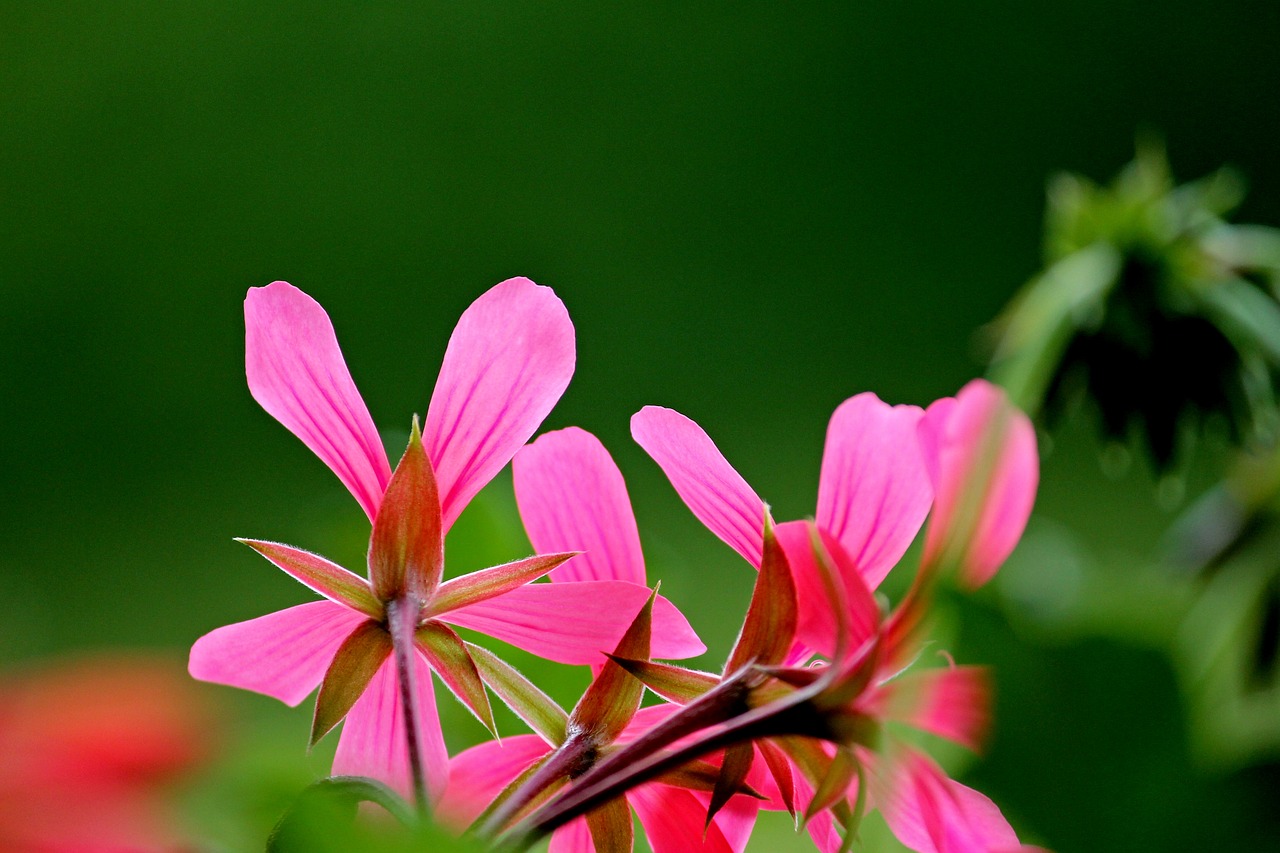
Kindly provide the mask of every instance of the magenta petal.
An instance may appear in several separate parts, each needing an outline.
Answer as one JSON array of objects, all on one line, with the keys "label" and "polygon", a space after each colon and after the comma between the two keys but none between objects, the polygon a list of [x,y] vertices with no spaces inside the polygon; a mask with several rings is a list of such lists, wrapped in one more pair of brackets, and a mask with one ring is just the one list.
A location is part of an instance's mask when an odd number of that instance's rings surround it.
[{"label": "magenta petal", "polygon": [[682,853],[686,851],[705,851],[709,853],[734,853],[715,820],[704,832],[707,804],[688,790],[660,784],[643,784],[627,792],[627,800],[635,810],[654,853]]},{"label": "magenta petal", "polygon": [[[962,579],[973,588],[981,585],[992,577],[1020,539],[1034,503],[1039,474],[1035,432],[1029,418],[1010,403],[1004,391],[983,380],[973,380],[953,399],[940,400],[931,406],[920,423],[919,438],[935,493],[935,507],[925,545],[925,562],[956,561]],[[989,446],[994,438],[999,442],[994,454]],[[977,506],[963,505],[975,501]]]},{"label": "magenta petal", "polygon": [[[367,776],[385,783],[407,798],[412,798],[412,782],[406,741],[404,717],[394,660],[393,656],[384,663],[346,717],[333,763],[333,775]],[[448,760],[435,702],[430,669],[419,653],[414,655],[420,712],[419,734],[429,795],[434,799],[441,794],[447,782]]]},{"label": "magenta petal", "polygon": [[[747,796],[733,797],[714,817],[714,825],[718,828],[730,850],[739,853],[745,849],[749,841],[762,806],[760,800]],[[704,810],[710,799],[708,795],[697,795],[699,800],[704,803]],[[747,782],[759,792],[750,775]],[[756,762],[763,765],[763,760],[757,753]]]},{"label": "magenta petal", "polygon": [[553,831],[547,853],[595,853],[595,847],[591,837],[589,828],[585,818],[577,818]]},{"label": "magenta petal", "polygon": [[[439,617],[441,621],[476,630],[545,658],[567,664],[598,664],[604,661],[603,653],[613,651],[632,620],[648,599],[650,589],[623,581],[582,581],[576,582],[529,584],[498,597],[450,611]],[[680,659],[700,655],[706,649],[684,617],[669,601],[659,596],[654,605],[652,635],[652,657],[669,659]]]},{"label": "magenta petal", "polygon": [[[815,815],[807,821],[806,828],[817,849],[823,853],[838,853],[844,843],[831,811],[827,809]],[[798,814],[804,814],[812,800],[816,792],[799,768],[793,768],[793,779],[795,787],[795,802]]]},{"label": "magenta petal", "polygon": [[476,818],[513,779],[550,751],[551,747],[539,737],[531,735],[518,735],[500,741],[489,741],[468,749],[456,756],[450,761],[448,786],[437,808],[437,815],[450,825],[463,829],[470,825]]},{"label": "magenta petal", "polygon": [[370,518],[374,518],[392,471],[372,420],[346,366],[328,315],[314,299],[286,282],[277,281],[265,287],[250,289],[245,302],[246,340],[246,373],[251,393],[263,408],[305,443],[338,476]]},{"label": "magenta petal", "polygon": [[341,643],[367,617],[347,607],[327,601],[318,601],[297,606],[214,630],[196,641],[190,652],[189,671],[195,679],[243,688],[274,697],[291,706],[296,705],[318,686]]},{"label": "magenta petal", "polygon": [[558,400],[572,377],[575,361],[575,333],[564,306],[551,289],[522,278],[512,278],[486,291],[463,313],[451,337],[423,427],[423,439],[436,474],[446,531],[473,496],[507,464],[518,449],[530,438]]},{"label": "magenta petal", "polygon": [[519,452],[513,461],[514,485],[520,513],[532,544],[539,553],[584,551],[549,574],[554,581],[619,580],[645,584],[645,569],[634,515],[621,472],[599,440],[593,435],[576,427],[545,434]]},{"label": "magenta petal", "polygon": [[613,742],[620,745],[628,743],[638,738],[650,729],[664,721],[680,708],[676,705],[666,703],[639,708],[621,734]]},{"label": "magenta petal", "polygon": [[647,405],[631,419],[632,436],[660,466],[684,502],[703,524],[757,568],[761,562],[765,505],[737,471],[729,464],[709,437],[694,421],[670,409]]},{"label": "magenta petal", "polygon": [[[777,538],[787,556],[797,593],[797,644],[831,658],[837,648],[838,604],[831,597],[816,560],[808,521],[784,522],[776,528]],[[844,586],[845,605],[849,634],[846,638],[846,651],[851,654],[857,651],[876,631],[879,620],[879,609],[859,570],[837,540],[824,530],[818,529],[825,547]],[[793,650],[791,660],[804,655],[803,650]]]},{"label": "magenta petal", "polygon": [[833,414],[828,429],[819,486],[816,523],[837,538],[854,561],[873,590],[906,551],[920,529],[932,500],[932,490],[919,447],[916,428],[923,413],[918,407],[886,405],[871,393],[860,394],[842,403]]},{"label": "magenta petal", "polygon": [[880,785],[888,787],[877,794],[877,801],[893,833],[903,844],[919,853],[991,853],[995,851],[1020,849],[1016,835],[995,804],[982,794],[949,778],[930,760],[914,750],[908,750],[895,762],[886,779],[880,773]]},{"label": "magenta petal", "polygon": [[952,667],[928,669],[916,668],[881,686],[874,701],[883,715],[964,745],[976,751],[982,747],[990,722],[990,681],[987,671],[981,667]]}]

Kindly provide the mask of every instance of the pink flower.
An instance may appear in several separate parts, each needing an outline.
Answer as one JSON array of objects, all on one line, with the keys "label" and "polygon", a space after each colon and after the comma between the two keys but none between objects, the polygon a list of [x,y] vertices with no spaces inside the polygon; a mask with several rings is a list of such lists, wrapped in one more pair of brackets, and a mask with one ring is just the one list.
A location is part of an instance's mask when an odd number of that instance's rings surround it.
[{"label": "pink flower", "polygon": [[[907,550],[929,511],[933,494],[916,436],[923,411],[913,406],[888,406],[870,392],[849,399],[836,409],[828,428],[817,497],[816,518],[818,528],[841,545],[862,582],[873,590]],[[632,417],[632,436],[662,468],[685,503],[707,527],[758,569],[761,557],[765,503],[726,460],[703,430],[693,421],[673,410],[649,405]],[[834,648],[834,626],[825,585],[820,577],[792,565],[798,600],[798,639],[805,647],[830,655]],[[808,535],[802,522],[779,524],[779,541],[801,541],[808,549]],[[792,657],[797,660],[809,656],[802,647]]]},{"label": "pink flower", "polygon": [[[646,572],[637,527],[623,477],[605,448],[592,433],[573,427],[545,434],[518,452],[513,463],[514,486],[520,514],[531,543],[538,552],[579,552],[547,574],[553,585],[548,594],[556,598],[570,590],[589,590],[588,596],[608,595],[616,589],[630,596],[647,587]],[[659,595],[654,605],[652,655],[672,659],[696,656],[706,650],[682,614],[666,599]],[[634,613],[637,608],[630,599],[617,601],[623,613]],[[594,598],[593,609],[611,606],[609,597]],[[602,664],[604,658],[596,657],[589,663]],[[596,650],[612,648],[611,643]]]},{"label": "pink flower", "polygon": [[[655,853],[683,853],[690,850],[711,853],[739,853],[745,846],[756,811],[752,808],[745,822],[733,807],[721,811],[710,825],[706,825],[707,796],[676,785],[651,782],[636,786],[625,793],[625,802],[634,810]],[[438,812],[449,824],[462,828],[471,823],[513,780],[552,753],[561,744],[535,735],[521,735],[484,743],[460,753],[451,761],[449,785]],[[586,817],[578,818],[552,832],[550,853],[592,853],[596,850]],[[616,743],[622,745],[670,714],[672,705],[640,709]]]},{"label": "pink flower", "polygon": [[[811,756],[800,769],[796,794],[802,805],[828,773],[854,796],[852,768],[858,764],[887,780],[871,795],[894,809],[889,823],[901,840],[924,853],[933,853],[905,815],[922,815],[933,823],[964,819],[971,845],[935,848],[990,853],[1018,843],[995,806],[975,818],[977,801],[991,802],[937,773],[942,780],[928,790],[949,794],[930,798],[916,793],[931,764],[910,752],[902,763],[886,760],[860,745],[868,730],[889,721],[904,722],[976,749],[988,718],[985,674],[979,669],[957,668],[899,673],[915,654],[909,631],[883,622],[872,592],[916,537],[937,491],[938,499],[926,544],[925,579],[932,577],[943,553],[960,565],[962,576],[972,584],[989,578],[1019,539],[1034,497],[1036,464],[1034,436],[1024,415],[1012,408],[999,390],[980,380],[967,386],[957,398],[936,402],[926,414],[914,407],[890,407],[866,393],[842,403],[831,418],[822,465],[815,523],[791,522],[779,525],[776,531],[796,585],[798,641],[787,662],[800,665],[814,649],[830,661],[832,687],[812,700],[829,718],[830,738],[846,745]],[[662,468],[686,504],[707,527],[759,569],[761,561],[765,505],[694,422],[669,409],[647,407],[632,418],[632,434]],[[809,824],[821,848],[834,850],[839,844],[828,821]],[[797,686],[816,680],[825,669],[792,669],[787,677]],[[923,595],[913,588],[907,628],[916,624]]]},{"label": "pink flower", "polygon": [[935,505],[925,544],[925,567],[956,565],[961,580],[971,587],[981,586],[992,577],[1020,539],[1032,509],[1038,483],[1038,458],[1034,429],[1028,417],[1013,406],[1003,390],[983,380],[973,380],[953,398],[945,398],[932,403],[921,422],[919,431],[928,473],[935,493]]},{"label": "pink flower", "polygon": [[[246,300],[246,372],[253,397],[327,463],[373,520],[368,581],[316,555],[274,543],[250,541],[252,547],[327,599],[215,630],[193,645],[189,669],[196,678],[254,690],[295,705],[321,684],[313,739],[346,718],[334,763],[334,774],[372,776],[406,793],[411,786],[407,735],[416,736],[428,783],[437,793],[445,779],[447,756],[437,715],[430,673],[433,669],[472,711],[491,727],[487,697],[466,646],[445,623],[475,629],[562,663],[598,663],[626,630],[626,621],[648,598],[648,590],[637,584],[528,585],[570,555],[537,557],[443,581],[443,536],[468,503],[530,437],[566,388],[574,368],[574,332],[564,307],[549,288],[513,278],[487,291],[463,313],[449,343],[420,437],[416,431],[394,477],[369,413],[346,367],[329,318],[318,303],[284,281],[250,291]],[[415,683],[419,732],[407,732],[392,641],[393,606],[413,611],[400,620],[417,633],[410,680]],[[674,656],[700,653],[702,647],[689,632],[665,651]]]},{"label": "pink flower", "polygon": [[986,796],[951,779],[933,762],[919,751],[905,747],[894,761],[888,773],[872,774],[873,786],[880,788],[877,798],[882,812],[895,836],[911,849],[923,853],[1045,853],[1042,848],[1022,845],[996,805]]},{"label": "pink flower", "polygon": [[[582,551],[548,574],[555,588],[584,583],[645,585],[645,566],[635,519],[622,475],[604,447],[593,435],[576,427],[545,434],[516,454],[513,466],[517,501],[530,540],[538,550],[559,550],[572,543],[571,549]],[[449,786],[440,811],[452,822],[465,827],[519,775],[564,745],[569,735],[557,728],[537,736],[519,736],[479,745],[452,759]],[[655,851],[705,850],[730,852],[744,845],[751,823],[734,822],[735,811],[707,829],[701,846],[695,842],[704,835],[706,798],[679,786],[654,783],[642,785],[628,792],[625,799],[636,812]],[[656,656],[667,656],[673,647],[690,647],[696,639],[672,605],[657,597],[653,611],[652,638],[646,642]],[[631,716],[623,731],[615,736],[602,733],[585,748],[579,772],[671,712],[671,706],[642,709]],[[586,818],[580,818],[554,832],[550,849],[556,853],[589,853],[595,849]],[[589,717],[586,699],[566,725],[569,730],[605,728],[574,723],[580,716]],[[602,703],[623,708],[629,699],[621,695],[601,695]],[[609,663],[618,685],[627,685],[631,678]],[[612,694],[626,693],[627,688],[615,685]],[[599,667],[596,684],[606,683]],[[742,843],[730,845],[725,832]],[[579,730],[578,737],[597,737]]]}]

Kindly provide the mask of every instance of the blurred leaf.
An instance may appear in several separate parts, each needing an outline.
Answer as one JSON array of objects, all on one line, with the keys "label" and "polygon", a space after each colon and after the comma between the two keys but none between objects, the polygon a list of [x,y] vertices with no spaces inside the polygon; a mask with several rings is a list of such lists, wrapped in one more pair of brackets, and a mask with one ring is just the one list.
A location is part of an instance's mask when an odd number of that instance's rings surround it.
[{"label": "blurred leaf", "polygon": [[1237,278],[1230,278],[1205,284],[1198,294],[1209,312],[1237,341],[1238,345],[1258,347],[1273,365],[1280,365],[1280,303],[1254,285]]},{"label": "blurred leaf", "polygon": [[1118,278],[1121,258],[1112,246],[1098,243],[1068,255],[1055,263],[1024,287],[993,324],[1001,336],[993,357],[990,378],[1005,388],[1016,405],[1034,416],[1074,331],[1102,311],[1102,302]]},{"label": "blurred leaf", "polygon": [[415,819],[407,804],[392,790],[380,782],[362,777],[332,777],[318,782],[304,790],[274,828],[267,842],[267,853],[314,853],[320,851],[354,849],[361,834],[355,827],[355,818],[359,805],[366,802],[378,805],[405,827],[413,826]]}]

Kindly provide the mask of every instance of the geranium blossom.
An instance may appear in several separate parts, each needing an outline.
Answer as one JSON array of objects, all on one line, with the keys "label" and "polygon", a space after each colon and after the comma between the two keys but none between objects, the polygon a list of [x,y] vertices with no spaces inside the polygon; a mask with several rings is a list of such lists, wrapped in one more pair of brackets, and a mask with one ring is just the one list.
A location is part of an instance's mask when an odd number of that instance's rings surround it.
[{"label": "geranium blossom", "polygon": [[[334,774],[372,776],[407,792],[410,786],[409,734],[419,744],[428,782],[438,794],[448,761],[435,709],[431,669],[487,724],[487,699],[466,649],[444,622],[477,630],[563,663],[599,663],[650,593],[633,583],[528,585],[568,555],[535,558],[443,581],[443,536],[465,506],[531,436],[566,387],[574,368],[574,331],[563,306],[550,289],[514,278],[481,295],[463,314],[451,338],[419,439],[416,431],[394,476],[370,415],[348,371],[328,317],[316,301],[284,281],[251,290],[246,301],[246,373],[254,399],[317,454],[344,483],[373,522],[368,581],[316,555],[274,543],[251,541],[249,545],[327,599],[222,628],[202,637],[192,649],[190,669],[195,677],[258,691],[295,705],[323,682],[314,737],[346,718],[334,763]],[[411,608],[408,631],[416,630],[416,651],[401,669],[415,682],[419,732],[406,731],[399,677],[391,650],[395,607]],[[654,616],[662,626],[663,654],[683,658],[704,648],[676,610],[665,604]]]},{"label": "geranium blossom", "polygon": [[[882,633],[880,612],[870,592],[901,557],[920,529],[935,489],[943,496],[927,539],[924,575],[931,578],[945,553],[971,584],[989,578],[1022,534],[1034,495],[1037,464],[1030,425],[993,386],[975,381],[956,398],[936,402],[927,415],[913,407],[889,407],[871,395],[858,395],[837,408],[829,426],[820,482],[816,524],[790,521],[776,531],[796,583],[799,617],[791,663],[802,663],[812,648],[830,659],[832,688],[813,700],[832,714],[832,739],[850,738],[845,759],[824,751],[822,772],[834,773],[841,759],[848,763],[844,787],[856,795],[851,768],[860,763],[878,781],[879,798],[892,806],[885,811],[899,839],[927,853],[935,849],[922,843],[913,817],[922,814],[930,825],[947,820],[940,802],[958,815],[982,796],[945,779],[928,789],[949,794],[946,798],[920,796],[933,766],[909,751],[891,761],[855,745],[866,725],[897,719],[974,747],[986,722],[986,689],[980,669],[925,670],[892,680],[913,653],[905,630]],[[762,517],[765,505],[694,422],[671,410],[648,407],[633,417],[633,435],[661,466],[689,508],[718,536],[759,568],[764,532],[753,520]],[[971,819],[973,843],[946,849],[983,851],[1005,848],[1012,832],[995,809],[995,818]],[[828,850],[836,842],[825,826],[810,826],[820,847]],[[795,669],[790,676],[798,684],[813,682],[823,671]],[[841,588],[833,599],[832,575]],[[910,625],[919,617],[914,606]]]},{"label": "geranium blossom", "polygon": [[[645,583],[645,568],[637,528],[623,478],[606,449],[593,435],[576,427],[546,434],[519,452],[514,461],[515,488],[521,516],[531,541],[538,550],[581,550],[549,574],[554,586],[588,581]],[[706,828],[707,796],[675,785],[650,782],[626,792],[626,802],[634,808],[656,853],[702,850],[730,853],[745,845],[754,809],[747,816],[732,810]],[[452,821],[465,826],[519,775],[564,745],[569,734],[558,729],[482,744],[462,753],[451,761],[450,784],[440,810]],[[672,712],[671,705],[638,710],[618,735],[599,733],[576,772],[584,772],[592,764]],[[590,853],[595,850],[587,818],[579,818],[554,832],[550,849],[556,853]],[[613,664],[606,664],[597,671],[596,686],[614,678],[614,690],[596,701],[618,710],[627,706],[634,683]],[[595,737],[582,719],[584,702],[566,722],[569,731],[581,737]],[[652,626],[652,649],[670,646],[659,639],[663,626]],[[640,654],[647,653],[651,641],[647,637]]]}]

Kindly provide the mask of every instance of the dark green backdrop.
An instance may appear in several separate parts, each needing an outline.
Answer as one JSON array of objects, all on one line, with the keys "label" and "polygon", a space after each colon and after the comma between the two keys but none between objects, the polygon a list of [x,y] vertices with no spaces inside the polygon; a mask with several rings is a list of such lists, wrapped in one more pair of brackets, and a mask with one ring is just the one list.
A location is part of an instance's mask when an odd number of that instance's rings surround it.
[{"label": "dark green backdrop", "polygon": [[[1253,186],[1243,218],[1280,223],[1278,6],[1246,2],[483,3],[5,2],[0,8],[0,659],[11,664],[76,649],[145,645],[180,650],[209,628],[304,600],[295,584],[231,541],[232,535],[278,538],[358,563],[365,520],[324,466],[254,405],[244,385],[241,303],[246,288],[284,277],[325,304],[377,423],[403,426],[425,407],[449,330],[468,301],[498,280],[520,273],[557,289],[578,327],[579,371],[547,428],[577,423],[601,435],[629,478],[652,570],[720,655],[726,650],[750,580],[733,556],[694,522],[628,436],[627,417],[645,403],[670,404],[700,421],[783,518],[811,512],[825,419],[842,398],[868,388],[893,401],[924,403],[979,373],[974,332],[1037,266],[1044,179],[1062,167],[1105,179],[1131,155],[1136,132],[1161,133],[1182,178],[1232,162]],[[996,664],[1000,715],[992,758],[970,773],[1030,835],[1065,851],[1263,849],[1280,829],[1259,805],[1275,795],[1275,769],[1207,770],[1189,758],[1180,698],[1169,663],[1142,630],[1047,635],[1019,619],[1016,598],[992,590],[963,611],[953,649],[967,661]],[[1066,529],[1091,552],[1142,556],[1165,521],[1140,470],[1116,482],[1102,478],[1089,439],[1076,436],[1046,461],[1039,524]],[[480,522],[456,555],[465,569],[521,546],[518,535],[494,543]],[[502,480],[483,507],[501,520],[511,501]],[[286,728],[303,741],[304,711]]]}]

